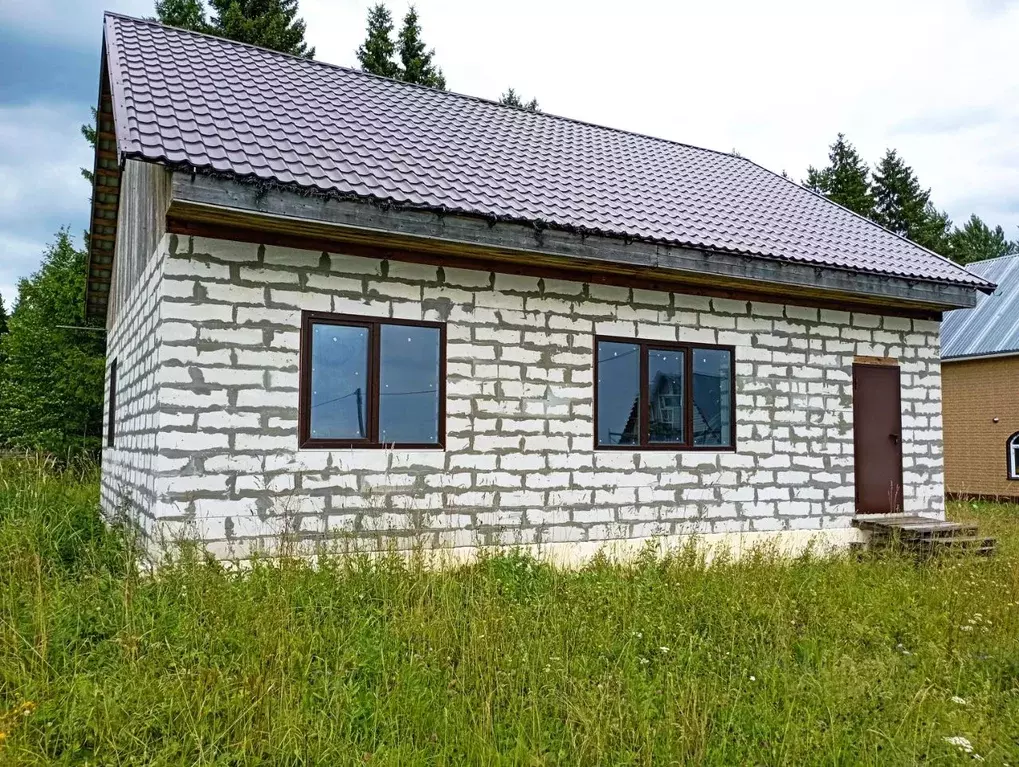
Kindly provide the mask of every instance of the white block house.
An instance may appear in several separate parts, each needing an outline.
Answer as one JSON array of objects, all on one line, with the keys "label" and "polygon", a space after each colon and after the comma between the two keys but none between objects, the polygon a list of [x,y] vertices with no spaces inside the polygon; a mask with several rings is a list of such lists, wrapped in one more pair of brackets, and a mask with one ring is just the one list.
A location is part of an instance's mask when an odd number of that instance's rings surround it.
[{"label": "white block house", "polygon": [[944,509],[938,320],[944,310],[972,305],[990,283],[742,158],[393,81],[112,14],[106,18],[88,301],[108,326],[107,446],[103,458],[103,504],[127,510],[153,540],[195,535],[219,557],[246,556],[290,533],[310,548],[335,542],[465,549],[498,544],[554,547],[570,558],[618,541],[632,548],[653,537],[717,536],[854,539],[857,513],[914,512],[942,516]]}]

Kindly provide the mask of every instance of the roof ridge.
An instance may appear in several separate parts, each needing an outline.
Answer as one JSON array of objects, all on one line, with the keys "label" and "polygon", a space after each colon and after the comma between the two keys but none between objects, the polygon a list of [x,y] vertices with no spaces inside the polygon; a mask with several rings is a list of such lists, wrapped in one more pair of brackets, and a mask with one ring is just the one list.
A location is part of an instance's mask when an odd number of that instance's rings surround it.
[{"label": "roof ridge", "polygon": [[222,44],[258,50],[273,55],[373,79],[406,87],[437,93],[443,93],[454,97],[492,105],[500,108],[533,115],[537,118],[547,118],[672,145],[710,153],[736,160],[753,162],[742,155],[640,132],[628,130],[543,111],[533,112],[483,97],[451,90],[441,90],[428,86],[379,75],[350,66],[346,66],[316,59],[310,59],[269,48],[211,34],[165,24],[154,19],[140,18],[105,10],[104,17],[112,17],[149,26],[176,31],[188,35],[210,39]]}]

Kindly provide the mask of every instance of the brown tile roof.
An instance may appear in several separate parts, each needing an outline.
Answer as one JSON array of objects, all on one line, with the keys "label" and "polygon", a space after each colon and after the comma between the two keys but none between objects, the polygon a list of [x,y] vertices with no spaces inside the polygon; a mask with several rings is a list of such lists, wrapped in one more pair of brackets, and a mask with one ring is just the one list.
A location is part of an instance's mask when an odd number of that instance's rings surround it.
[{"label": "brown tile roof", "polygon": [[107,53],[120,158],[136,158],[406,206],[547,225],[566,229],[930,281],[984,287],[985,281],[948,260],[918,246],[741,157],[549,115],[511,108],[473,97],[416,86],[140,20],[109,14],[105,21]]}]

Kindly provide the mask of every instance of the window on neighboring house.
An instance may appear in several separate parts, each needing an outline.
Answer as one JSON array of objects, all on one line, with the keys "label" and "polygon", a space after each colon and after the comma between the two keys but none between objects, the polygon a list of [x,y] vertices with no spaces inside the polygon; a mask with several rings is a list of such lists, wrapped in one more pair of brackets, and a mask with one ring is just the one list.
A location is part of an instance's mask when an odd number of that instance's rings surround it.
[{"label": "window on neighboring house", "polygon": [[300,447],[432,448],[445,446],[445,326],[437,323],[416,322],[305,312],[302,316],[299,429]]},{"label": "window on neighboring house", "polygon": [[732,348],[613,338],[597,338],[595,358],[596,375],[595,396],[596,446],[600,448],[703,449],[733,449],[735,444],[734,403],[734,352]]},{"label": "window on neighboring house", "polygon": [[115,439],[115,425],[116,409],[117,387],[117,361],[115,358],[111,363],[109,377],[109,390],[108,403],[106,443],[108,447],[114,447]]},{"label": "window on neighboring house", "polygon": [[1010,480],[1019,480],[1019,431],[1008,439],[1006,444],[1007,454],[1007,478]]}]

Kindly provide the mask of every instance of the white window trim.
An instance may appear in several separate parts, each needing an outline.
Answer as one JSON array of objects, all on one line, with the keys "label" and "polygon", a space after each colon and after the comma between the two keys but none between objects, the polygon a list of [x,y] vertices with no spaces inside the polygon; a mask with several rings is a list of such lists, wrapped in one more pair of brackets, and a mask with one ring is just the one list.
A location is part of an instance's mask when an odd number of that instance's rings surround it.
[{"label": "white window trim", "polygon": [[1019,480],[1019,431],[1006,441],[1007,480]]}]

